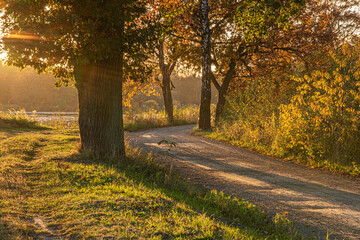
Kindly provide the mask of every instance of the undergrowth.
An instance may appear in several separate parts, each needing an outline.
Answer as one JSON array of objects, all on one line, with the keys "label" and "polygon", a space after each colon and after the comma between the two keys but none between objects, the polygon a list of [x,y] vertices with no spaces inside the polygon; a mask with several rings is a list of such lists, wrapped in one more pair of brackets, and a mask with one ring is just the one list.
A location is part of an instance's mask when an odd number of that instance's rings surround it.
[{"label": "undergrowth", "polygon": [[299,72],[290,72],[291,77],[278,74],[265,77],[259,77],[230,93],[222,118],[213,132],[203,134],[211,138],[225,141],[235,145],[256,150],[269,155],[302,163],[313,168],[325,168],[337,173],[360,177],[360,66],[360,43],[357,41],[345,43],[337,49],[329,52],[326,61],[328,65],[327,69]]}]

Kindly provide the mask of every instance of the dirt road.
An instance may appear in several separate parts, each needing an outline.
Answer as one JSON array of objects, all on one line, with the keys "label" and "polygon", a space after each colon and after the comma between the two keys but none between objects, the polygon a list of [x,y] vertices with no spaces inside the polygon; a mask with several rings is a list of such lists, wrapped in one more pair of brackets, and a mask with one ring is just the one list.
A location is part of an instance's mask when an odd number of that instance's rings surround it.
[{"label": "dirt road", "polygon": [[[285,213],[289,219],[293,221],[299,230],[309,236],[315,236],[325,240],[327,233],[333,233],[329,239],[360,239],[360,181],[316,169],[310,169],[306,167],[268,157],[240,148],[200,137],[192,136],[188,133],[193,129],[194,125],[156,129],[133,133],[129,133],[129,139],[136,145],[144,149],[154,152],[163,163],[172,165],[175,170],[196,184],[240,197],[253,203],[273,215],[277,213]],[[170,148],[165,144],[156,144],[163,139],[177,144]]]}]

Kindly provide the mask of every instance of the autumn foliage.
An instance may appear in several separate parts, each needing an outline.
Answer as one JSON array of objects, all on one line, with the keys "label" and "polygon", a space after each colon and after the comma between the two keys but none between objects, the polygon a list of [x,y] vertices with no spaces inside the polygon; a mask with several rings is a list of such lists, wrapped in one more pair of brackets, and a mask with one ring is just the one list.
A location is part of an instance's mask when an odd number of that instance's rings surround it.
[{"label": "autumn foliage", "polygon": [[243,83],[240,89],[230,95],[225,112],[222,119],[222,124],[218,128],[218,133],[222,138],[235,144],[256,149],[272,155],[305,161],[316,166],[323,166],[331,163],[347,166],[355,166],[360,164],[359,154],[360,150],[360,47],[358,39],[350,42],[346,42],[329,52],[327,56],[323,55],[323,61],[327,63],[327,67],[322,70],[314,70],[307,73],[301,73],[299,69],[293,69],[293,74],[286,77],[276,74],[265,77],[259,77],[250,82]]},{"label": "autumn foliage", "polygon": [[293,78],[297,85],[296,92],[291,98],[291,102],[280,107],[280,124],[279,133],[282,139],[282,149],[287,153],[315,159],[324,159],[339,163],[343,163],[350,164],[354,162],[360,163],[359,153],[360,148],[360,45],[358,41],[354,43],[345,43],[337,49],[331,51],[328,61],[330,65],[329,69],[321,71],[318,70],[303,76]]}]

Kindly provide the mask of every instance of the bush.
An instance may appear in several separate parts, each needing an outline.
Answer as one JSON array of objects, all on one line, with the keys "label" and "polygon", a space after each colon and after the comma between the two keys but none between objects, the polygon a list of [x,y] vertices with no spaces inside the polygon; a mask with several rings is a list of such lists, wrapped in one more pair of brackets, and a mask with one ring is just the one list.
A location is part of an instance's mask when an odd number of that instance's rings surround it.
[{"label": "bush", "polygon": [[[226,139],[241,146],[253,148],[265,152],[270,153],[277,136],[278,131],[279,105],[282,103],[287,103],[290,95],[293,90],[293,85],[288,78],[281,79],[268,77],[255,79],[249,84],[243,87],[240,92],[235,92],[229,97],[222,117],[220,126],[218,130]],[[286,83],[282,85],[279,82]]]},{"label": "bush", "polygon": [[329,71],[325,72],[316,71],[303,77],[293,79],[299,83],[296,94],[293,96],[290,104],[281,106],[280,131],[282,146],[286,152],[305,158],[309,158],[313,160],[328,160],[335,163],[351,164],[354,161],[360,164],[360,52],[360,48],[359,44],[354,45],[350,44],[344,44],[340,50],[330,53],[332,66]]}]

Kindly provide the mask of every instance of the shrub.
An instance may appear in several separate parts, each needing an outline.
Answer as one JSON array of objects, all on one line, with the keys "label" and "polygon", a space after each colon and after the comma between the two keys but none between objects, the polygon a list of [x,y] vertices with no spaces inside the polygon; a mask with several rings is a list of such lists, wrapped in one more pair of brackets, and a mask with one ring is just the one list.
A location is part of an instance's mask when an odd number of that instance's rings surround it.
[{"label": "shrub", "polygon": [[280,133],[282,140],[282,146],[286,152],[290,152],[304,158],[307,157],[314,160],[328,160],[332,162],[339,163],[349,164],[355,161],[360,163],[360,159],[359,155],[360,151],[360,48],[359,43],[355,44],[346,43],[339,49],[331,53],[331,68],[325,72],[316,71],[302,77],[294,78],[295,81],[299,83],[296,94],[293,96],[290,104],[281,106]]},{"label": "shrub", "polygon": [[[287,103],[293,88],[292,84],[288,78],[280,79],[272,77],[255,79],[244,87],[239,91],[234,92],[228,99],[221,122],[220,126],[218,130],[228,140],[239,145],[256,149],[267,153],[271,151],[276,140],[278,131],[279,105],[282,103]],[[287,83],[280,86],[279,82]]]}]

